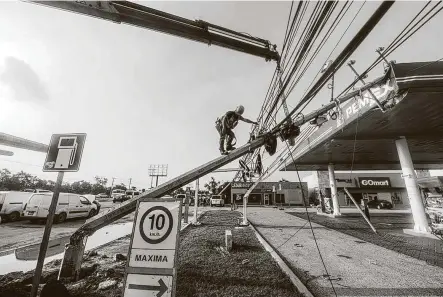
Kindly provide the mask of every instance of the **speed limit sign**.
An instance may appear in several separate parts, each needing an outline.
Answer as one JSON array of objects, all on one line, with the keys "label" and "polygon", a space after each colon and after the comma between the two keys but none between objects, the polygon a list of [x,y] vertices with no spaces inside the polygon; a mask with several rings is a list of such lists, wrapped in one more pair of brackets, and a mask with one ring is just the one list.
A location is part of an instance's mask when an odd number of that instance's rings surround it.
[{"label": "speed limit sign", "polygon": [[139,229],[141,237],[149,244],[157,244],[163,242],[171,233],[173,226],[174,219],[170,211],[166,207],[162,206],[154,206],[144,213],[140,220]]},{"label": "speed limit sign", "polygon": [[139,204],[133,238],[132,248],[151,249],[163,249],[161,250],[175,249],[176,240],[179,222],[179,211],[180,201],[162,202],[157,200],[156,202],[145,202],[141,201]]},{"label": "speed limit sign", "polygon": [[181,200],[169,199],[158,199],[140,198],[137,207],[134,226],[128,256],[128,260],[125,279],[125,286],[124,297],[152,296],[173,297],[175,293],[175,282],[176,274],[175,265],[177,256],[178,244],[178,236],[180,228],[181,216]]}]

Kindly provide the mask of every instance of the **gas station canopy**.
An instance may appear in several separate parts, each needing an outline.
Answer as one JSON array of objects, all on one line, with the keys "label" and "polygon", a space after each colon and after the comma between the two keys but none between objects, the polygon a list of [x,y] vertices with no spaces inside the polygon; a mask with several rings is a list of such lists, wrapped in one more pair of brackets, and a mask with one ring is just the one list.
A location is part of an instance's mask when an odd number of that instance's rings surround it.
[{"label": "gas station canopy", "polygon": [[406,137],[414,165],[414,169],[443,169],[443,62],[418,62],[412,63],[393,64],[386,73],[383,83],[370,89],[381,103],[387,107],[385,112],[381,111],[368,91],[340,105],[341,114],[334,121],[331,117],[295,149],[293,155],[294,161],[290,155],[283,170],[291,171],[295,170],[306,171],[327,170],[329,164],[334,164],[334,170],[401,170],[395,141],[401,137]]}]

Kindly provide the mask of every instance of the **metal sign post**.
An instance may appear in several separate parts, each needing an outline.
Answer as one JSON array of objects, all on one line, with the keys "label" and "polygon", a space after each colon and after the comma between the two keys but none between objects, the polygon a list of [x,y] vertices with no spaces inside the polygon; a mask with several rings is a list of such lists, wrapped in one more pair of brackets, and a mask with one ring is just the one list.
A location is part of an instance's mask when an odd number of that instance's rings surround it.
[{"label": "metal sign post", "polygon": [[198,210],[199,196],[198,191],[199,193],[199,179],[196,180],[195,196],[194,213],[194,219],[193,224],[196,225],[200,225],[200,223],[198,221]]},{"label": "metal sign post", "polygon": [[176,289],[176,266],[178,251],[179,233],[181,221],[182,201],[173,199],[161,199],[141,198],[138,202],[134,222],[125,274],[124,289],[124,297],[174,297]]},{"label": "metal sign post", "polygon": [[184,223],[188,224],[189,207],[189,202],[191,194],[190,187],[187,187],[186,189],[185,204],[184,221]]},{"label": "metal sign post", "polygon": [[39,285],[51,231],[54,217],[59,198],[60,190],[63,180],[64,172],[74,172],[79,170],[81,159],[86,137],[86,134],[54,134],[51,139],[43,169],[44,172],[58,172],[58,175],[51,203],[48,211],[48,215],[42,240],[40,247],[36,268],[34,274],[33,283],[31,291],[31,297],[36,297],[37,295]]}]

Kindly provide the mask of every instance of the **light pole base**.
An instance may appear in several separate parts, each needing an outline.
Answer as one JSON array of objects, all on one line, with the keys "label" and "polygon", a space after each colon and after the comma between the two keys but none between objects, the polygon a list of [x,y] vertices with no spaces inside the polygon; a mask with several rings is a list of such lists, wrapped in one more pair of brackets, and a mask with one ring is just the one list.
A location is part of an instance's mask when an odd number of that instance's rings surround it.
[{"label": "light pole base", "polygon": [[239,223],[239,226],[249,226],[249,222],[247,220],[246,222],[242,221]]},{"label": "light pole base", "polygon": [[434,239],[438,238],[430,232],[424,231],[419,231],[412,229],[403,229],[403,231],[404,233],[409,235],[421,237],[425,237]]}]

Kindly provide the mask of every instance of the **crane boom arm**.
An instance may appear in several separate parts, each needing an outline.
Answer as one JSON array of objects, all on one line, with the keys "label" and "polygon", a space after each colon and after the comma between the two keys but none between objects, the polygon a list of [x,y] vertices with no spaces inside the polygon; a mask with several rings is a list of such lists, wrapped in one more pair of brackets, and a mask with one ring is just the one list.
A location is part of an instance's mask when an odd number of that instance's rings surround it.
[{"label": "crane boom arm", "polygon": [[280,58],[275,45],[271,45],[269,41],[259,38],[254,37],[228,29],[200,20],[191,20],[160,11],[141,5],[127,1],[25,1],[28,2],[38,4],[49,7],[56,8],[93,17],[99,18],[117,23],[123,23],[168,34],[211,45],[212,44],[264,58],[268,61],[273,60],[278,61]]}]

